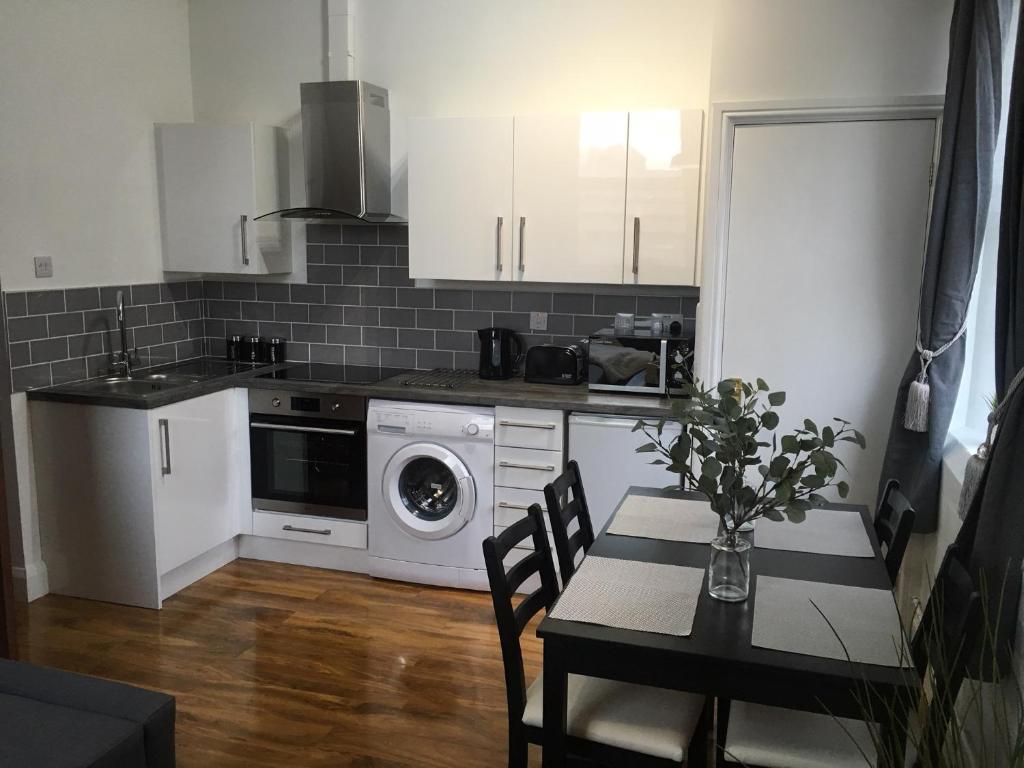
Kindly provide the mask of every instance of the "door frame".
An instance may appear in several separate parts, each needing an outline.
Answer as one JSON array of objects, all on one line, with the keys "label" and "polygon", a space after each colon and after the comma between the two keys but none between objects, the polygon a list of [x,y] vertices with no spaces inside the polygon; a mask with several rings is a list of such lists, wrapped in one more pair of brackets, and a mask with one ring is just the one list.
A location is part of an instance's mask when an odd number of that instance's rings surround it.
[{"label": "door frame", "polygon": [[817,100],[713,103],[710,123],[711,143],[707,175],[702,246],[703,259],[699,260],[698,284],[702,285],[698,309],[695,373],[703,382],[716,382],[720,379],[724,347],[730,214],[736,128],[743,126],[893,120],[935,120],[935,140],[933,149],[932,178],[937,160],[944,98],[939,95],[903,97],[881,102],[873,100]]}]

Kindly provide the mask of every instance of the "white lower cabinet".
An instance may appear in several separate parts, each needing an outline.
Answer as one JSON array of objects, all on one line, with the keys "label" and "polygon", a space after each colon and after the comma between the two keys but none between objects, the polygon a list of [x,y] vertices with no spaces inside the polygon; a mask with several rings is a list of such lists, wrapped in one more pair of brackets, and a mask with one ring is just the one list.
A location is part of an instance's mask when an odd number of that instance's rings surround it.
[{"label": "white lower cabinet", "polygon": [[236,536],[249,528],[247,405],[245,390],[228,390],[149,410],[36,401],[30,403],[42,550],[52,592],[157,609],[168,596],[233,559],[237,551]]},{"label": "white lower cabinet", "polygon": [[367,523],[363,522],[253,510],[253,535],[262,537],[363,549],[367,549]]}]

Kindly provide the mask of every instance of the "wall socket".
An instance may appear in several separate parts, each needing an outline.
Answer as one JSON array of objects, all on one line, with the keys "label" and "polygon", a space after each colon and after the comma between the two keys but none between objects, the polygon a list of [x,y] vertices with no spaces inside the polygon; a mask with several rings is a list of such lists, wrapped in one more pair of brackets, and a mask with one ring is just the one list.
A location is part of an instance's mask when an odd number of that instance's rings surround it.
[{"label": "wall socket", "polygon": [[52,257],[48,256],[38,256],[33,258],[34,264],[35,278],[49,278],[53,277],[53,268]]},{"label": "wall socket", "polygon": [[548,322],[548,312],[530,312],[530,329],[536,331],[546,331]]}]

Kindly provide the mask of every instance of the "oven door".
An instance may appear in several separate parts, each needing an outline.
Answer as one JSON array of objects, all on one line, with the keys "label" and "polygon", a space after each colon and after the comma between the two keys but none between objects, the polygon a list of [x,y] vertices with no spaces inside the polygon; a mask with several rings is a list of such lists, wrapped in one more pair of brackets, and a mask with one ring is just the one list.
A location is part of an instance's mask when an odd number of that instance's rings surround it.
[{"label": "oven door", "polygon": [[253,506],[265,510],[356,520],[366,520],[366,435],[364,422],[284,417],[252,413],[250,424],[251,470]]}]

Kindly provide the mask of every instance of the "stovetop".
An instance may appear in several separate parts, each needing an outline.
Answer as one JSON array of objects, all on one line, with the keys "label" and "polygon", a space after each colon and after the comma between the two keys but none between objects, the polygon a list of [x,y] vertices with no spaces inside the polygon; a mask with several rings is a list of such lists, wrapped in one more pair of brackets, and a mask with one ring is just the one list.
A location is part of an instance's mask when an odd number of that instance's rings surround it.
[{"label": "stovetop", "polygon": [[366,384],[375,383],[403,372],[401,369],[371,366],[353,366],[319,363],[296,364],[259,376],[262,379],[270,379],[283,381]]}]

